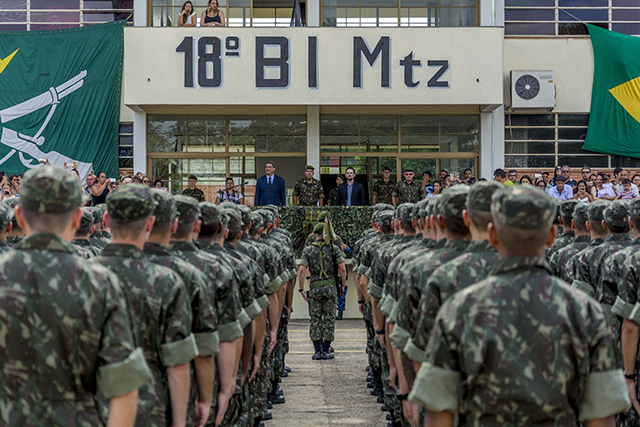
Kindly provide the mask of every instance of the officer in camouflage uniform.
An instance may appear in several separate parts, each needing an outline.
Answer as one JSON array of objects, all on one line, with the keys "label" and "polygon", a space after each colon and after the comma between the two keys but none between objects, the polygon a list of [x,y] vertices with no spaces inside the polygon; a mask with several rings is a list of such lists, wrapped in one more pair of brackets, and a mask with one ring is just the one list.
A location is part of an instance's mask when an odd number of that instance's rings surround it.
[{"label": "officer in camouflage uniform", "polygon": [[[345,284],[346,270],[341,250],[336,246],[332,244],[332,237],[330,232],[324,237],[325,228],[329,225],[320,223],[313,228],[316,236],[316,242],[303,250],[298,275],[299,292],[309,304],[310,324],[310,337],[313,343],[315,352],[312,360],[331,359],[335,358],[329,350],[330,345],[334,338],[337,292],[336,278],[334,272],[338,269],[341,281],[339,285],[341,293]],[[307,294],[304,289],[304,284],[306,276],[310,275],[310,289]]]},{"label": "officer in camouflage uniform", "polygon": [[11,226],[13,218],[13,210],[4,204],[0,204],[0,254],[9,251],[11,248],[6,244],[7,233],[11,230]]},{"label": "officer in camouflage uniform", "polygon": [[170,241],[169,252],[186,261],[205,274],[210,290],[215,291],[215,312],[217,316],[216,322],[219,339],[219,354],[215,359],[216,364],[212,406],[207,426],[213,426],[216,422],[220,425],[225,415],[228,407],[229,401],[235,390],[237,365],[240,358],[239,353],[236,358],[236,347],[241,343],[243,338],[241,322],[245,324],[249,322],[248,316],[242,308],[240,300],[239,289],[236,276],[228,265],[218,262],[216,258],[199,249],[193,242],[197,236],[200,225],[199,217],[200,213],[198,203],[193,197],[177,195],[175,199],[178,212],[178,226]]},{"label": "officer in camouflage uniform", "polygon": [[83,202],[82,189],[76,177],[62,168],[43,166],[25,173],[20,192],[21,206],[16,209],[16,219],[29,235],[0,260],[0,282],[4,288],[0,298],[0,318],[4,338],[0,350],[0,370],[2,377],[0,424],[20,426],[77,426],[86,427],[106,425],[98,410],[96,393],[110,400],[109,425],[134,426],[137,390],[152,379],[142,350],[137,346],[131,327],[132,321],[126,308],[128,303],[118,279],[104,267],[78,257],[68,241],[79,224],[82,212],[79,208]]},{"label": "officer in camouflage uniform", "polygon": [[562,234],[557,237],[553,244],[546,253],[546,258],[548,262],[551,259],[555,253],[562,250],[574,241],[575,237],[575,232],[571,226],[572,215],[576,205],[580,202],[574,199],[571,200],[561,201],[559,208],[560,216],[559,221],[563,228]]},{"label": "officer in camouflage uniform", "polygon": [[425,197],[425,190],[420,182],[414,180],[414,169],[405,169],[403,174],[404,180],[396,184],[397,204],[406,203],[416,203]]},{"label": "officer in camouflage uniform", "polygon": [[192,319],[191,330],[195,337],[198,351],[198,356],[193,360],[190,393],[188,419],[191,425],[195,419],[196,425],[204,424],[209,417],[213,397],[214,363],[214,357],[219,351],[219,337],[216,324],[217,316],[215,312],[215,290],[209,287],[206,276],[192,265],[174,255],[168,251],[168,247],[171,234],[176,231],[178,224],[176,203],[172,195],[168,192],[152,188],[151,192],[156,204],[153,214],[155,221],[148,239],[143,248],[144,253],[151,262],[168,268],[178,274],[185,284],[192,313]]},{"label": "officer in camouflage uniform", "polygon": [[76,232],[75,237],[70,243],[75,246],[79,254],[84,258],[88,259],[99,255],[99,251],[89,243],[89,237],[94,230],[93,219],[94,219],[93,212],[93,208],[82,207],[83,213],[80,226]]},{"label": "officer in camouflage uniform", "polygon": [[372,189],[373,205],[381,203],[392,205],[394,204],[394,200],[397,196],[396,182],[390,179],[391,173],[391,169],[388,167],[383,167],[383,179],[375,182]]},{"label": "officer in camouflage uniform", "polygon": [[[11,230],[7,233],[6,244],[10,247],[14,246],[26,235],[23,229],[19,226],[15,217],[15,215],[12,220],[12,226]],[[20,197],[10,197],[3,200],[3,204],[9,208],[13,212],[16,206],[20,205]]]},{"label": "officer in camouflage uniform", "polygon": [[103,204],[93,207],[94,221],[95,229],[93,234],[89,238],[90,244],[95,247],[96,247],[98,252],[102,251],[106,245],[110,243],[111,239],[111,235],[108,231],[104,229],[105,225],[103,218],[104,214],[106,211],[106,206]]},{"label": "officer in camouflage uniform", "polygon": [[293,194],[293,202],[294,206],[322,206],[324,199],[324,190],[320,181],[313,178],[315,168],[311,165],[306,165],[305,170],[305,177],[298,180],[294,187]]},{"label": "officer in camouflage uniform", "polygon": [[191,332],[192,314],[187,291],[181,278],[169,269],[152,263],[143,255],[142,248],[153,226],[155,202],[149,187],[139,184],[129,184],[112,190],[106,198],[107,214],[104,219],[113,230],[112,242],[104,248],[100,257],[95,258],[96,262],[110,269],[120,279],[127,298],[132,315],[135,341],[142,346],[153,376],[153,381],[140,389],[136,426],[147,427],[183,422],[187,417],[188,392],[171,399],[170,395],[189,388],[189,364],[198,354],[195,337]]},{"label": "officer in camouflage uniform", "polygon": [[200,189],[196,187],[197,179],[196,175],[191,174],[188,178],[188,187],[182,191],[182,195],[189,196],[194,198],[200,203],[205,201],[204,192]]},{"label": "officer in camouflage uniform", "polygon": [[499,248],[501,259],[489,278],[456,294],[444,303],[436,318],[423,364],[409,398],[427,409],[429,421],[441,426],[452,426],[455,415],[467,425],[532,425],[536,424],[577,425],[579,421],[597,420],[600,425],[613,425],[613,415],[630,407],[622,374],[616,366],[613,338],[604,313],[595,301],[583,294],[572,290],[563,282],[550,274],[543,257],[545,244],[551,244],[557,231],[552,225],[557,210],[551,198],[535,187],[518,186],[500,190],[493,195],[491,208],[493,223],[489,230],[490,241]]},{"label": "officer in camouflage uniform", "polygon": [[575,236],[574,240],[569,244],[560,250],[556,251],[549,259],[549,266],[554,275],[564,280],[569,282],[568,275],[569,267],[568,269],[570,259],[576,254],[587,247],[591,240],[591,235],[587,227],[586,223],[588,219],[589,204],[585,203],[578,203],[573,210],[571,223]]}]

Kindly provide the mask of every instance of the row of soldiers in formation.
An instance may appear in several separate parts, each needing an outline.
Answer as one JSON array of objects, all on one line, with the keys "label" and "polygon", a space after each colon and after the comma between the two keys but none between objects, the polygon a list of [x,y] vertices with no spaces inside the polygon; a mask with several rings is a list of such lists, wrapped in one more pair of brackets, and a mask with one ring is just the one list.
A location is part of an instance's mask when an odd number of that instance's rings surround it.
[{"label": "row of soldiers in formation", "polygon": [[577,425],[638,426],[637,383],[640,261],[640,201],[597,201],[589,205],[570,201],[559,204],[539,189],[523,186],[508,188],[498,182],[482,182],[469,186],[455,186],[428,200],[398,206],[376,205],[369,230],[355,246],[354,270],[360,308],[367,328],[368,386],[388,413],[389,426],[450,426],[454,424],[474,426]]},{"label": "row of soldiers in formation", "polygon": [[182,426],[186,425],[259,426],[270,417],[269,406],[286,400],[277,382],[290,371],[283,363],[288,350],[287,325],[291,313],[293,284],[297,272],[289,233],[277,227],[278,215],[276,207],[256,211],[231,203],[217,205],[135,184],[118,187],[107,196],[106,205],[81,209],[85,197],[76,178],[62,168],[42,167],[25,173],[20,198],[9,198],[0,207],[0,309],[0,426]]}]

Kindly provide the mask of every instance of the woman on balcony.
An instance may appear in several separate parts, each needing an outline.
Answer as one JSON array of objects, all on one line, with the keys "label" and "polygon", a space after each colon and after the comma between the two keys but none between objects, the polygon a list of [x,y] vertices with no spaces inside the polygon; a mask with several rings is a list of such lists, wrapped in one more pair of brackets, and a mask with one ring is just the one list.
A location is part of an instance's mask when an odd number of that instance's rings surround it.
[{"label": "woman on balcony", "polygon": [[224,13],[218,9],[218,0],[209,0],[207,10],[202,12],[201,18],[200,25],[204,27],[211,26],[225,26],[226,24]]}]

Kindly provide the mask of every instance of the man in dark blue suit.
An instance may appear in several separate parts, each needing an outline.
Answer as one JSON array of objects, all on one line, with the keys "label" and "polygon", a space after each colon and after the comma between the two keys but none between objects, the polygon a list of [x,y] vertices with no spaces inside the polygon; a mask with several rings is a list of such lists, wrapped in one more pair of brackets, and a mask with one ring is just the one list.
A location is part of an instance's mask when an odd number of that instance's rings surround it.
[{"label": "man in dark blue suit", "polygon": [[257,179],[256,188],[254,199],[254,206],[260,206],[272,205],[279,206],[286,206],[286,198],[285,183],[283,178],[275,175],[275,163],[269,160],[265,165],[265,171],[266,175]]},{"label": "man in dark blue suit", "polygon": [[345,172],[346,181],[338,187],[337,198],[336,205],[349,206],[365,206],[365,194],[363,185],[355,181],[356,172],[352,167],[348,167]]}]

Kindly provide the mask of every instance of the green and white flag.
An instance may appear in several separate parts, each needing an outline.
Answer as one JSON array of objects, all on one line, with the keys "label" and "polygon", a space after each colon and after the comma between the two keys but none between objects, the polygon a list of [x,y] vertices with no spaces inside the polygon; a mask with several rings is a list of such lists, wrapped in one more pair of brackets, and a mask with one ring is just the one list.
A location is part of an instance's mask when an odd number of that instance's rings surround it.
[{"label": "green and white flag", "polygon": [[0,32],[0,171],[17,174],[40,165],[39,160],[47,158],[52,165],[63,166],[68,162],[76,162],[81,178],[91,170],[104,171],[111,177],[117,176],[117,152],[122,70],[124,21],[80,28],[37,32]]},{"label": "green and white flag", "polygon": [[582,148],[594,152],[631,157],[640,158],[640,38],[613,32],[591,25],[587,25],[591,39],[594,55],[594,76],[590,116],[586,138]]}]

